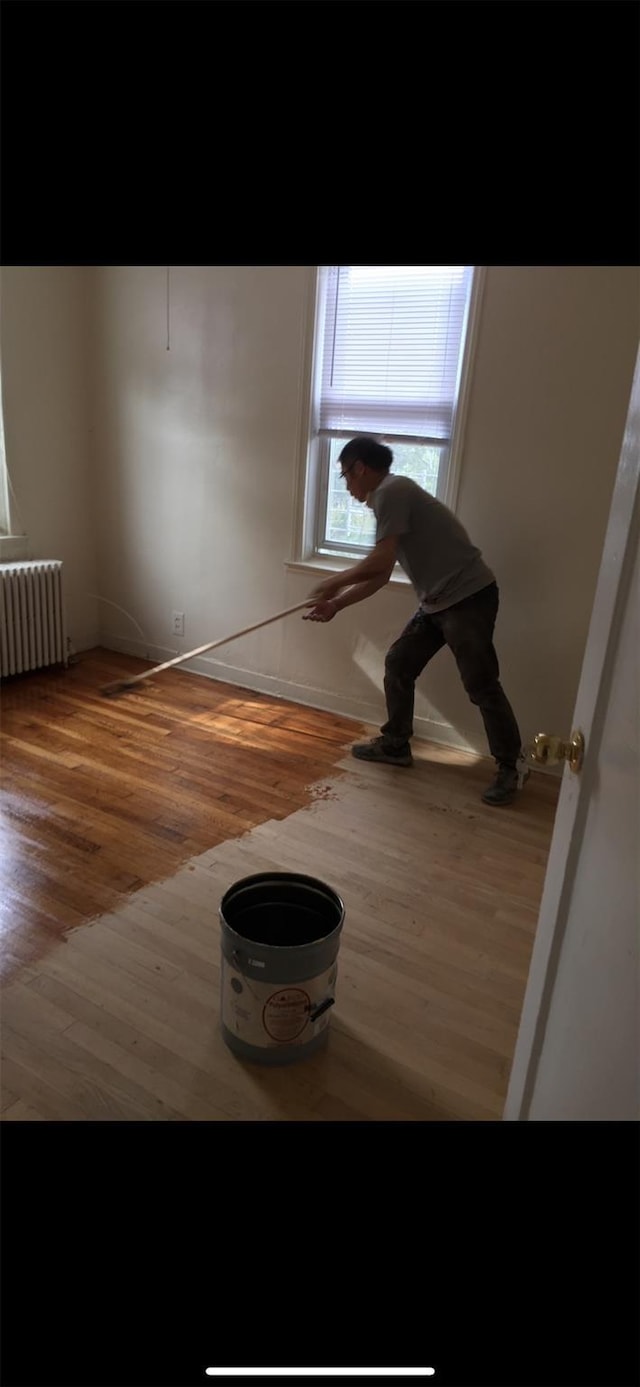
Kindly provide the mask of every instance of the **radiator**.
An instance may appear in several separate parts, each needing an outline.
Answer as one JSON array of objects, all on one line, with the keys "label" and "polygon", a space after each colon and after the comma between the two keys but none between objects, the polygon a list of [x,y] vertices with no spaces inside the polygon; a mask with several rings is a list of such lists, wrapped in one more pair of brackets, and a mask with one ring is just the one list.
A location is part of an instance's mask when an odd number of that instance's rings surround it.
[{"label": "radiator", "polygon": [[0,563],[0,678],[60,663],[67,664],[67,653],[62,584],[62,562],[55,560]]}]

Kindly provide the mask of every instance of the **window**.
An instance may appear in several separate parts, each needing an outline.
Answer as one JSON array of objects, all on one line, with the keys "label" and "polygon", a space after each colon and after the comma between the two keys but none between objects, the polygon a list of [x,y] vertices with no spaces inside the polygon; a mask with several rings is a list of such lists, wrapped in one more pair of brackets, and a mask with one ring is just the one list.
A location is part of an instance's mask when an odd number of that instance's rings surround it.
[{"label": "window", "polygon": [[478,290],[477,274],[471,266],[332,266],[319,270],[315,308],[310,437],[300,555],[304,561],[359,556],[373,545],[376,520],[369,509],[352,500],[339,476],[338,457],[345,440],[359,433],[373,434],[394,450],[393,473],[407,475],[447,504],[453,504],[455,475],[455,447],[468,354],[472,310]]},{"label": "window", "polygon": [[19,520],[19,512],[13,493],[6,457],[3,409],[1,369],[0,367],[0,562],[26,559],[29,554],[27,535],[15,533]]},{"label": "window", "polygon": [[10,518],[9,499],[8,478],[6,462],[1,384],[0,380],[0,536],[8,535],[10,527]]},{"label": "window", "polygon": [[10,515],[9,492],[5,445],[2,387],[2,372],[0,363],[0,539],[4,538],[10,531]]}]

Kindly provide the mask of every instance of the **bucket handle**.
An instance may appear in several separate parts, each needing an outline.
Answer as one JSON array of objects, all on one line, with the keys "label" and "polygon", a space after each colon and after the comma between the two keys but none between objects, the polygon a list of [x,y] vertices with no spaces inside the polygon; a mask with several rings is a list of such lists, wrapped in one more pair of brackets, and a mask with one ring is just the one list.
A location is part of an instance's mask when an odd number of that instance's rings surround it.
[{"label": "bucket handle", "polygon": [[309,1017],[309,1021],[312,1023],[316,1021],[328,1008],[335,1004],[335,996],[327,998],[310,1012]]}]

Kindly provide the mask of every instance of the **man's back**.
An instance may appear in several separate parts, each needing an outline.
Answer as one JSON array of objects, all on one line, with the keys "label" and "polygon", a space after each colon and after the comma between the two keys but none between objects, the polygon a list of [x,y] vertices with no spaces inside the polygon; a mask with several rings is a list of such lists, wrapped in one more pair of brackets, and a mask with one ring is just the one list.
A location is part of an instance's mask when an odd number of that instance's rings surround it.
[{"label": "man's back", "polygon": [[481,552],[471,541],[464,527],[452,511],[409,478],[389,473],[371,493],[369,501],[377,520],[376,542],[394,535],[398,541],[398,561],[409,578],[424,609],[429,613],[442,610],[474,594],[495,581],[495,576],[483,560]]}]

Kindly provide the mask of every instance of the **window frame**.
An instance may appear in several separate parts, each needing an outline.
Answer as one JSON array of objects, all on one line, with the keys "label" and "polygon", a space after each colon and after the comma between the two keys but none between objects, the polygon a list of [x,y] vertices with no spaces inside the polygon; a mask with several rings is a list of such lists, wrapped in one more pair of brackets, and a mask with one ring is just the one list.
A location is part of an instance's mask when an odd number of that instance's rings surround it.
[{"label": "window frame", "polygon": [[0,539],[7,539],[11,534],[11,508],[6,457],[2,387],[2,376],[0,367]]},{"label": "window frame", "polygon": [[15,533],[15,522],[18,512],[13,499],[10,475],[7,463],[4,418],[2,374],[0,362],[0,563],[24,560],[29,557],[28,539],[24,533]]},{"label": "window frame", "polygon": [[[331,438],[354,436],[352,432],[318,433],[318,405],[322,359],[324,293],[323,274],[325,267],[313,267],[310,276],[303,329],[305,336],[303,371],[304,398],[301,403],[298,431],[298,453],[300,460],[294,504],[293,555],[288,567],[321,570],[340,570],[370,552],[372,545],[338,545],[322,536],[328,489]],[[436,495],[454,512],[458,495],[461,457],[471,379],[485,279],[485,266],[474,266],[453,413],[451,435],[448,441],[424,439],[425,445],[442,447],[443,451]],[[420,443],[422,439],[390,435],[377,435],[393,449],[395,443]],[[408,581],[397,567],[391,580]]]}]

